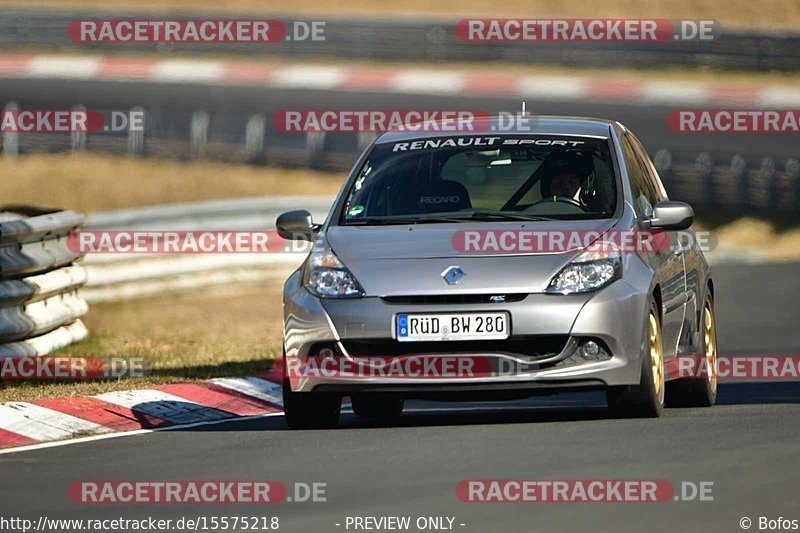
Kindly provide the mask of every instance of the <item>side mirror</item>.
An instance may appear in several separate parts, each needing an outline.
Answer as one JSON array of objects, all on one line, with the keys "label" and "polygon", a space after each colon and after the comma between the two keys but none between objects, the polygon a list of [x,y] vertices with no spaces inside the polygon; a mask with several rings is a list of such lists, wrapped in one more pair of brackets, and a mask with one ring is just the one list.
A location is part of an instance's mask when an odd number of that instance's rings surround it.
[{"label": "side mirror", "polygon": [[692,225],[694,218],[694,212],[692,208],[689,204],[678,201],[664,201],[656,204],[653,209],[653,215],[648,221],[650,229],[675,230],[681,230],[688,229]]},{"label": "side mirror", "polygon": [[294,210],[282,214],[277,218],[276,225],[277,231],[280,236],[287,240],[301,240],[312,241],[316,238],[316,233],[319,229],[320,225],[313,223],[312,216],[307,210]]}]

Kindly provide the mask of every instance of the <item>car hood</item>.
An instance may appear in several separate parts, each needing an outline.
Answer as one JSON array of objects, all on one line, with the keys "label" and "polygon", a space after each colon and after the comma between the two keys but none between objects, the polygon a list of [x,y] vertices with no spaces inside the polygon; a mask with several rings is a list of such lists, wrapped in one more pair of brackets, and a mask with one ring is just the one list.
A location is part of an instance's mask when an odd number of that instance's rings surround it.
[{"label": "car hood", "polygon": [[[596,232],[600,235],[614,226],[615,219],[522,223],[487,223],[430,224],[391,226],[333,226],[328,228],[325,238],[338,257],[355,276],[368,296],[380,296],[493,293],[533,293],[542,292],[552,277],[582,250],[578,249],[564,253],[486,253],[466,252],[454,245],[454,233],[462,231],[493,231],[518,230]],[[441,274],[451,266],[458,266],[465,274],[457,284],[449,285]]]}]

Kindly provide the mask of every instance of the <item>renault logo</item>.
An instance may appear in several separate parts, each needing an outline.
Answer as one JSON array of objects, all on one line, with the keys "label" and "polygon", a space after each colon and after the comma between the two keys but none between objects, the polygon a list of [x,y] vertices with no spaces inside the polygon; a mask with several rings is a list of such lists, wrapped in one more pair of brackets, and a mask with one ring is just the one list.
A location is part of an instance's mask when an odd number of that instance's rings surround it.
[{"label": "renault logo", "polygon": [[459,266],[450,266],[442,272],[441,275],[445,280],[448,284],[453,285],[457,284],[466,274]]}]

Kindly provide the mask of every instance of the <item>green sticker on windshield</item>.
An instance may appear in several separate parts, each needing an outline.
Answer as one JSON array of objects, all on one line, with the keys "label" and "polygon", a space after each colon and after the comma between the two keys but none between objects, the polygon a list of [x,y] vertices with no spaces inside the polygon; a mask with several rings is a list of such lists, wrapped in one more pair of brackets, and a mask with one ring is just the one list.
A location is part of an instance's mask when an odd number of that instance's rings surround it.
[{"label": "green sticker on windshield", "polygon": [[357,205],[353,207],[348,211],[348,215],[352,216],[356,216],[360,214],[364,211],[365,207],[362,205]]}]

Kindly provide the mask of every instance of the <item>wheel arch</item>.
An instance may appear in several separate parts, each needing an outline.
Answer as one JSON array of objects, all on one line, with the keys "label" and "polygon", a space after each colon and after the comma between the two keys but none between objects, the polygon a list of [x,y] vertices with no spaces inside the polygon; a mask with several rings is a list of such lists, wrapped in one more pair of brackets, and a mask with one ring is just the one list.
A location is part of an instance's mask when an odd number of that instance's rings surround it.
[{"label": "wheel arch", "polygon": [[653,288],[652,293],[657,305],[659,313],[659,320],[663,321],[663,313],[662,298],[660,286],[657,282]]}]

